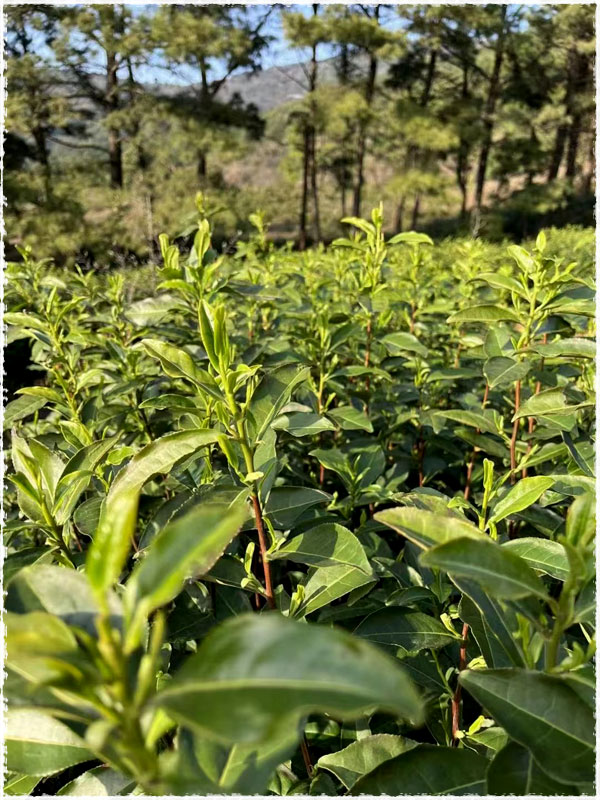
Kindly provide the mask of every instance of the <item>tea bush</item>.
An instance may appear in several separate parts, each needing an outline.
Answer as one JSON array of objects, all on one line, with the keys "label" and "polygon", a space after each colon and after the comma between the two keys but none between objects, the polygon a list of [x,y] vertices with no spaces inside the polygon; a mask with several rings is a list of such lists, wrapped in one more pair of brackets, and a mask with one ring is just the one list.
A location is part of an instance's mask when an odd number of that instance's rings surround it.
[{"label": "tea bush", "polygon": [[593,233],[580,230],[542,232],[528,248],[462,240],[437,244],[415,231],[385,239],[381,207],[368,220],[348,218],[348,237],[303,254],[273,248],[259,213],[250,218],[257,232],[230,257],[213,251],[209,218],[202,212],[189,254],[161,236],[163,267],[130,286],[131,273],[60,273],[23,250],[23,262],[9,264],[6,295],[8,339],[31,342],[32,378],[5,409],[9,482],[6,494],[4,578],[7,638],[7,793],[119,794],[584,794],[593,793],[594,765],[594,339]]}]

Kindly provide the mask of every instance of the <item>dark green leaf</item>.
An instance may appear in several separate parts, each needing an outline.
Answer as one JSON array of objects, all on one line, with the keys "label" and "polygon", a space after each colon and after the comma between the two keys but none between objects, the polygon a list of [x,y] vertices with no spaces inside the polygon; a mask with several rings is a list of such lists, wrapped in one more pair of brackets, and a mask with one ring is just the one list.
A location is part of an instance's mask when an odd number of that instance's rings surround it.
[{"label": "dark green leaf", "polygon": [[557,781],[578,784],[592,781],[594,776],[594,711],[584,702],[562,677],[517,669],[469,670],[460,673],[460,683],[518,743],[529,749],[541,769]]},{"label": "dark green leaf", "polygon": [[491,763],[487,773],[487,792],[492,795],[548,795],[552,796],[565,794],[572,795],[580,794],[575,786],[571,786],[555,781],[540,769],[529,750],[514,741],[509,743],[498,752]]},{"label": "dark green leaf", "polygon": [[205,639],[197,654],[191,657],[167,688],[157,696],[157,702],[169,715],[196,730],[224,742],[258,742],[297,725],[300,718],[313,711],[325,712],[342,719],[356,718],[374,706],[417,723],[423,718],[421,702],[407,676],[393,661],[370,646],[341,631],[293,621],[272,613],[264,615],[246,615],[227,621]]},{"label": "dark green leaf", "polygon": [[382,647],[392,654],[401,657],[414,654],[423,649],[436,649],[459,641],[460,637],[457,633],[453,635],[439,620],[432,616],[417,611],[392,607],[369,614],[353,631],[354,635],[358,636]]},{"label": "dark green leaf", "polygon": [[531,595],[536,595],[542,598],[548,597],[545,588],[535,573],[524,560],[504,549],[496,543],[488,539],[460,538],[426,551],[419,558],[425,566],[442,569],[454,575],[476,581],[487,591],[498,597],[509,599],[517,599]]},{"label": "dark green leaf", "polygon": [[421,744],[405,753],[386,761],[354,784],[352,791],[353,795],[363,794],[396,796],[403,795],[476,795],[485,793],[485,775],[488,763],[486,759],[471,750]]}]

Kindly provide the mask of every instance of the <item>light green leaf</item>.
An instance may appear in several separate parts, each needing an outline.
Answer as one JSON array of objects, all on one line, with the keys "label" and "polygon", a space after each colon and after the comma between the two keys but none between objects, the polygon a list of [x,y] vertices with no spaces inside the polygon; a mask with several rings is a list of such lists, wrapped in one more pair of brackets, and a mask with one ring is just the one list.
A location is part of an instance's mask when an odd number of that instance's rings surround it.
[{"label": "light green leaf", "polygon": [[120,437],[114,436],[84,447],[69,460],[61,475],[56,488],[56,496],[53,514],[58,524],[62,525],[69,519],[81,495],[89,485],[93,472],[105,456],[114,446]]},{"label": "light green leaf", "polygon": [[355,567],[370,576],[373,572],[363,547],[355,534],[341,525],[334,523],[325,523],[312,528],[306,532],[290,539],[280,548],[269,556],[269,560],[286,559],[316,567],[333,567],[341,565]]},{"label": "light green leaf", "polygon": [[3,316],[4,323],[8,325],[12,325],[27,329],[36,330],[47,333],[49,329],[47,323],[35,315],[25,312],[6,312]]},{"label": "light green leaf", "polygon": [[307,378],[310,372],[310,368],[299,368],[297,364],[286,364],[267,373],[257,387],[253,394],[248,407],[248,411],[253,421],[253,439],[258,441],[289,400],[295,388]]},{"label": "light green leaf", "polygon": [[327,418],[315,413],[299,412],[279,416],[273,421],[272,425],[273,429],[279,430],[283,430],[295,437],[311,436],[319,433],[325,430],[335,430],[335,427]]},{"label": "light green leaf", "polygon": [[569,564],[565,548],[558,542],[546,539],[527,537],[506,542],[501,547],[517,555],[528,563],[534,569],[542,572],[562,581],[566,580],[569,572]]},{"label": "light green leaf", "polygon": [[247,515],[245,504],[235,507],[201,505],[167,525],[152,541],[143,560],[137,565],[127,583],[125,595],[125,607],[134,638],[144,620],[155,610],[165,605],[178,595],[188,579],[202,575],[209,571],[235,535]]},{"label": "light green leaf", "polygon": [[50,506],[55,495],[56,488],[64,467],[64,463],[58,454],[52,451],[42,443],[34,439],[28,439],[27,445],[36,465],[41,475],[45,493]]},{"label": "light green leaf", "polygon": [[309,455],[315,457],[322,466],[335,472],[342,477],[348,477],[351,473],[351,468],[348,454],[336,448],[325,449],[320,448],[310,451]]},{"label": "light green leaf", "polygon": [[594,781],[594,712],[578,695],[562,677],[527,670],[511,669],[467,671],[460,672],[460,683],[507,732],[518,743],[529,749],[541,769],[557,781],[576,784]]},{"label": "light green leaf", "polygon": [[[36,563],[19,571],[8,587],[5,605],[6,610],[19,614],[35,611],[44,611],[59,617],[68,625],[82,628],[93,636],[96,634],[95,621],[100,611],[85,575],[81,572],[49,564]],[[110,591],[107,596],[109,614],[113,627],[121,627],[122,610],[119,598]]]},{"label": "light green leaf", "polygon": [[483,348],[485,354],[488,358],[501,357],[508,357],[513,355],[514,349],[511,338],[511,332],[507,326],[503,325],[498,325],[488,330],[484,341]]},{"label": "light green leaf", "polygon": [[117,495],[140,491],[148,480],[155,475],[161,473],[168,473],[178,461],[195,453],[202,448],[216,442],[220,432],[208,429],[192,429],[167,434],[143,447],[117,475],[106,498],[106,506],[110,505]]},{"label": "light green leaf", "polygon": [[422,704],[410,680],[399,666],[366,643],[355,639],[345,632],[293,621],[274,613],[243,615],[227,621],[208,635],[195,655],[191,656],[166,689],[154,701],[174,719],[199,732],[223,742],[258,742],[296,726],[302,717],[313,712],[327,713],[339,719],[354,719],[374,706],[418,724],[422,718]]},{"label": "light green leaf", "polygon": [[176,297],[167,294],[147,297],[139,301],[133,302],[125,312],[125,316],[138,327],[152,326],[160,324],[169,314],[172,310],[177,308],[180,304]]},{"label": "light green leaf", "polygon": [[38,684],[59,684],[67,675],[71,681],[77,672],[77,642],[71,629],[58,617],[42,611],[34,611],[24,614],[17,614],[9,612],[5,614],[6,632],[6,666],[29,681]]},{"label": "light green leaf", "polygon": [[382,763],[417,746],[416,742],[401,736],[386,734],[368,735],[356,741],[341,750],[321,756],[316,765],[316,769],[324,769],[335,775],[347,789],[351,789],[359,778],[371,772]]},{"label": "light green leaf", "polygon": [[595,492],[592,490],[577,497],[570,507],[567,515],[566,526],[566,537],[568,542],[576,546],[584,538],[590,540],[596,528]]},{"label": "light green leaf", "polygon": [[414,352],[426,358],[428,354],[427,348],[419,342],[415,336],[406,332],[395,332],[382,337],[381,342],[392,356],[398,355],[404,352]]},{"label": "light green leaf", "polygon": [[340,565],[341,566],[316,568],[309,570],[308,579],[304,587],[304,598],[298,610],[298,616],[305,616],[329,604],[335,600],[373,581],[372,575],[368,575],[361,569],[350,566]]},{"label": "light green leaf", "polygon": [[594,359],[596,355],[596,342],[590,339],[578,337],[576,338],[565,338],[545,343],[537,343],[530,345],[531,349],[545,358],[554,358],[558,357],[571,358],[587,358]]},{"label": "light green leaf", "polygon": [[109,797],[129,795],[137,784],[129,777],[106,766],[99,766],[84,773],[64,786],[57,792],[57,796],[80,796],[91,797],[96,796]]},{"label": "light green leaf", "polygon": [[517,513],[525,509],[535,503],[544,492],[552,486],[554,482],[552,477],[540,476],[535,477],[527,477],[520,480],[494,505],[490,519],[490,523],[497,523],[509,516]]},{"label": "light green leaf", "polygon": [[368,235],[373,235],[375,232],[375,228],[373,224],[359,217],[355,216],[348,216],[350,217],[345,217],[340,221],[345,224],[351,225],[359,229]]},{"label": "light green leaf", "polygon": [[92,542],[87,552],[86,563],[86,572],[89,583],[98,600],[102,605],[106,591],[118,581],[128,556],[136,532],[139,491],[134,487],[129,487],[125,490],[109,493],[101,509],[99,523]]},{"label": "light green leaf", "polygon": [[223,395],[213,377],[205,370],[197,366],[191,355],[183,350],[160,340],[144,339],[141,344],[150,356],[159,360],[164,371],[169,376],[175,378],[184,378],[204,390],[211,396],[218,400],[224,400]]},{"label": "light green leaf", "polygon": [[515,260],[521,269],[527,274],[532,273],[535,269],[535,262],[531,255],[522,247],[518,245],[510,245],[507,249],[507,251]]},{"label": "light green leaf", "polygon": [[433,246],[433,242],[431,238],[425,234],[412,231],[407,231],[395,235],[386,242],[389,247],[398,244],[405,244],[412,245],[427,244]]},{"label": "light green leaf", "polygon": [[447,321],[449,323],[458,323],[475,322],[492,323],[502,321],[520,321],[518,314],[510,308],[505,308],[500,306],[488,304],[481,304],[468,307],[457,312],[450,316]]},{"label": "light green leaf", "polygon": [[521,283],[520,283],[514,278],[498,272],[483,272],[477,274],[473,280],[476,281],[483,281],[494,288],[514,292],[520,296],[526,298],[527,294]]},{"label": "light green leaf", "polygon": [[5,717],[5,739],[7,758],[7,766],[10,771],[26,774],[32,776],[47,776],[94,757],[81,739],[62,723],[37,710],[21,708],[10,708]]},{"label": "light green leaf", "polygon": [[446,514],[438,513],[418,508],[407,507],[386,510],[375,514],[375,519],[395,530],[423,549],[450,542],[458,538],[467,537],[478,539],[484,539],[485,535],[474,525],[465,519],[461,519],[450,510]]},{"label": "light green leaf", "polygon": [[435,417],[447,419],[476,428],[483,432],[497,434],[497,428],[492,419],[479,412],[468,411],[468,410],[455,409],[446,411],[435,411]]},{"label": "light green leaf", "polygon": [[366,413],[352,406],[339,406],[326,412],[343,430],[363,430],[372,433],[373,429],[372,423]]},{"label": "light green leaf", "polygon": [[575,405],[568,405],[561,389],[549,389],[540,392],[532,396],[521,405],[517,413],[514,414],[513,420],[528,416],[566,415],[581,408],[593,406],[592,402],[586,402]]},{"label": "light green leaf", "polygon": [[553,492],[571,496],[579,496],[589,493],[594,494],[595,490],[595,479],[589,477],[584,475],[566,474],[562,474],[554,473],[546,477],[552,478],[554,482],[553,487]]},{"label": "light green leaf", "polygon": [[12,796],[17,795],[25,795],[30,796],[33,790],[40,780],[40,776],[33,776],[17,773],[7,773],[3,788],[6,795]]},{"label": "light green leaf", "polygon": [[45,406],[48,402],[48,398],[22,395],[7,404],[4,410],[3,430],[10,430],[16,422],[26,418]]},{"label": "light green leaf", "polygon": [[485,362],[483,369],[484,374],[491,388],[508,385],[524,378],[530,370],[531,364],[526,361],[517,361],[511,358],[503,357],[494,357]]}]

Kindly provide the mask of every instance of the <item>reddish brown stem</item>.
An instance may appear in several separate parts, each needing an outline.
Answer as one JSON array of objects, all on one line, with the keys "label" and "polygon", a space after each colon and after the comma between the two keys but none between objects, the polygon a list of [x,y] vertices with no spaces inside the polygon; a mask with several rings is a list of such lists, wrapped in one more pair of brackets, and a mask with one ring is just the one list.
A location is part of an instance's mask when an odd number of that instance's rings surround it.
[{"label": "reddish brown stem", "polygon": [[74,528],[72,528],[72,534],[79,552],[82,552],[82,548],[81,543]]},{"label": "reddish brown stem", "polygon": [[466,483],[464,491],[464,499],[468,501],[470,494],[472,473],[473,471],[476,454],[476,450],[474,447],[471,457],[470,461],[467,467]]},{"label": "reddish brown stem", "polygon": [[460,362],[461,344],[459,342],[456,352],[454,363],[454,367],[458,369]]},{"label": "reddish brown stem", "polygon": [[[459,742],[458,734],[460,730],[460,717],[461,687],[458,683],[452,699],[452,746],[457,746]],[[462,640],[459,657],[459,671],[463,671],[466,667],[467,661],[467,639],[469,631],[469,625],[464,622],[462,632]]]},{"label": "reddish brown stem", "polygon": [[253,492],[252,497],[256,526],[258,534],[260,554],[262,562],[267,603],[271,609],[276,607],[271,577],[270,564],[267,557],[267,550],[268,550],[259,498]]},{"label": "reddish brown stem", "polygon": [[303,735],[300,744],[301,751],[306,770],[309,778],[312,778],[314,770],[305,734]]},{"label": "reddish brown stem", "polygon": [[321,463],[319,473],[319,484],[322,488],[324,483],[325,469],[324,467]]}]

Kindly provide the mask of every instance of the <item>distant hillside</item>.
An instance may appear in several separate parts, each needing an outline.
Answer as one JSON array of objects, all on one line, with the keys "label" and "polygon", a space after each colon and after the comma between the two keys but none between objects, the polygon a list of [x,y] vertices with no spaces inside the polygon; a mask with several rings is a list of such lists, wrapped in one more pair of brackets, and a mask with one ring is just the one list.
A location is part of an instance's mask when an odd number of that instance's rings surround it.
[{"label": "distant hillside", "polygon": [[[253,103],[260,112],[266,112],[281,105],[301,98],[307,93],[307,80],[306,71],[308,63],[298,63],[293,65],[283,66],[274,66],[255,73],[244,73],[233,76],[227,80],[218,95],[220,100],[227,101],[237,92],[246,103]],[[336,83],[335,60],[329,59],[319,63],[319,82],[324,83]]]},{"label": "distant hillside", "polygon": [[[245,104],[254,104],[260,113],[264,114],[275,108],[300,99],[307,93],[308,87],[307,73],[308,61],[284,66],[274,66],[255,72],[243,72],[228,78],[218,92],[217,100],[226,104],[237,94]],[[73,107],[88,116],[87,135],[77,134],[62,134],[60,138],[64,144],[76,145],[79,141],[104,147],[106,141],[106,130],[100,123],[102,114],[92,101],[84,97],[80,97],[74,102]],[[171,99],[196,94],[199,84],[179,85],[154,82],[142,84],[144,90],[153,95]],[[334,57],[318,62],[318,85],[337,83],[336,65]],[[50,145],[52,152],[60,157],[73,155],[71,149],[51,140]],[[359,56],[354,58],[352,68],[357,76],[366,68],[366,61]],[[56,91],[60,95],[63,85],[71,83],[70,79],[59,73]],[[99,74],[91,74],[91,80],[99,89],[103,87],[105,78]],[[380,78],[387,72],[387,64],[380,71]]]}]

